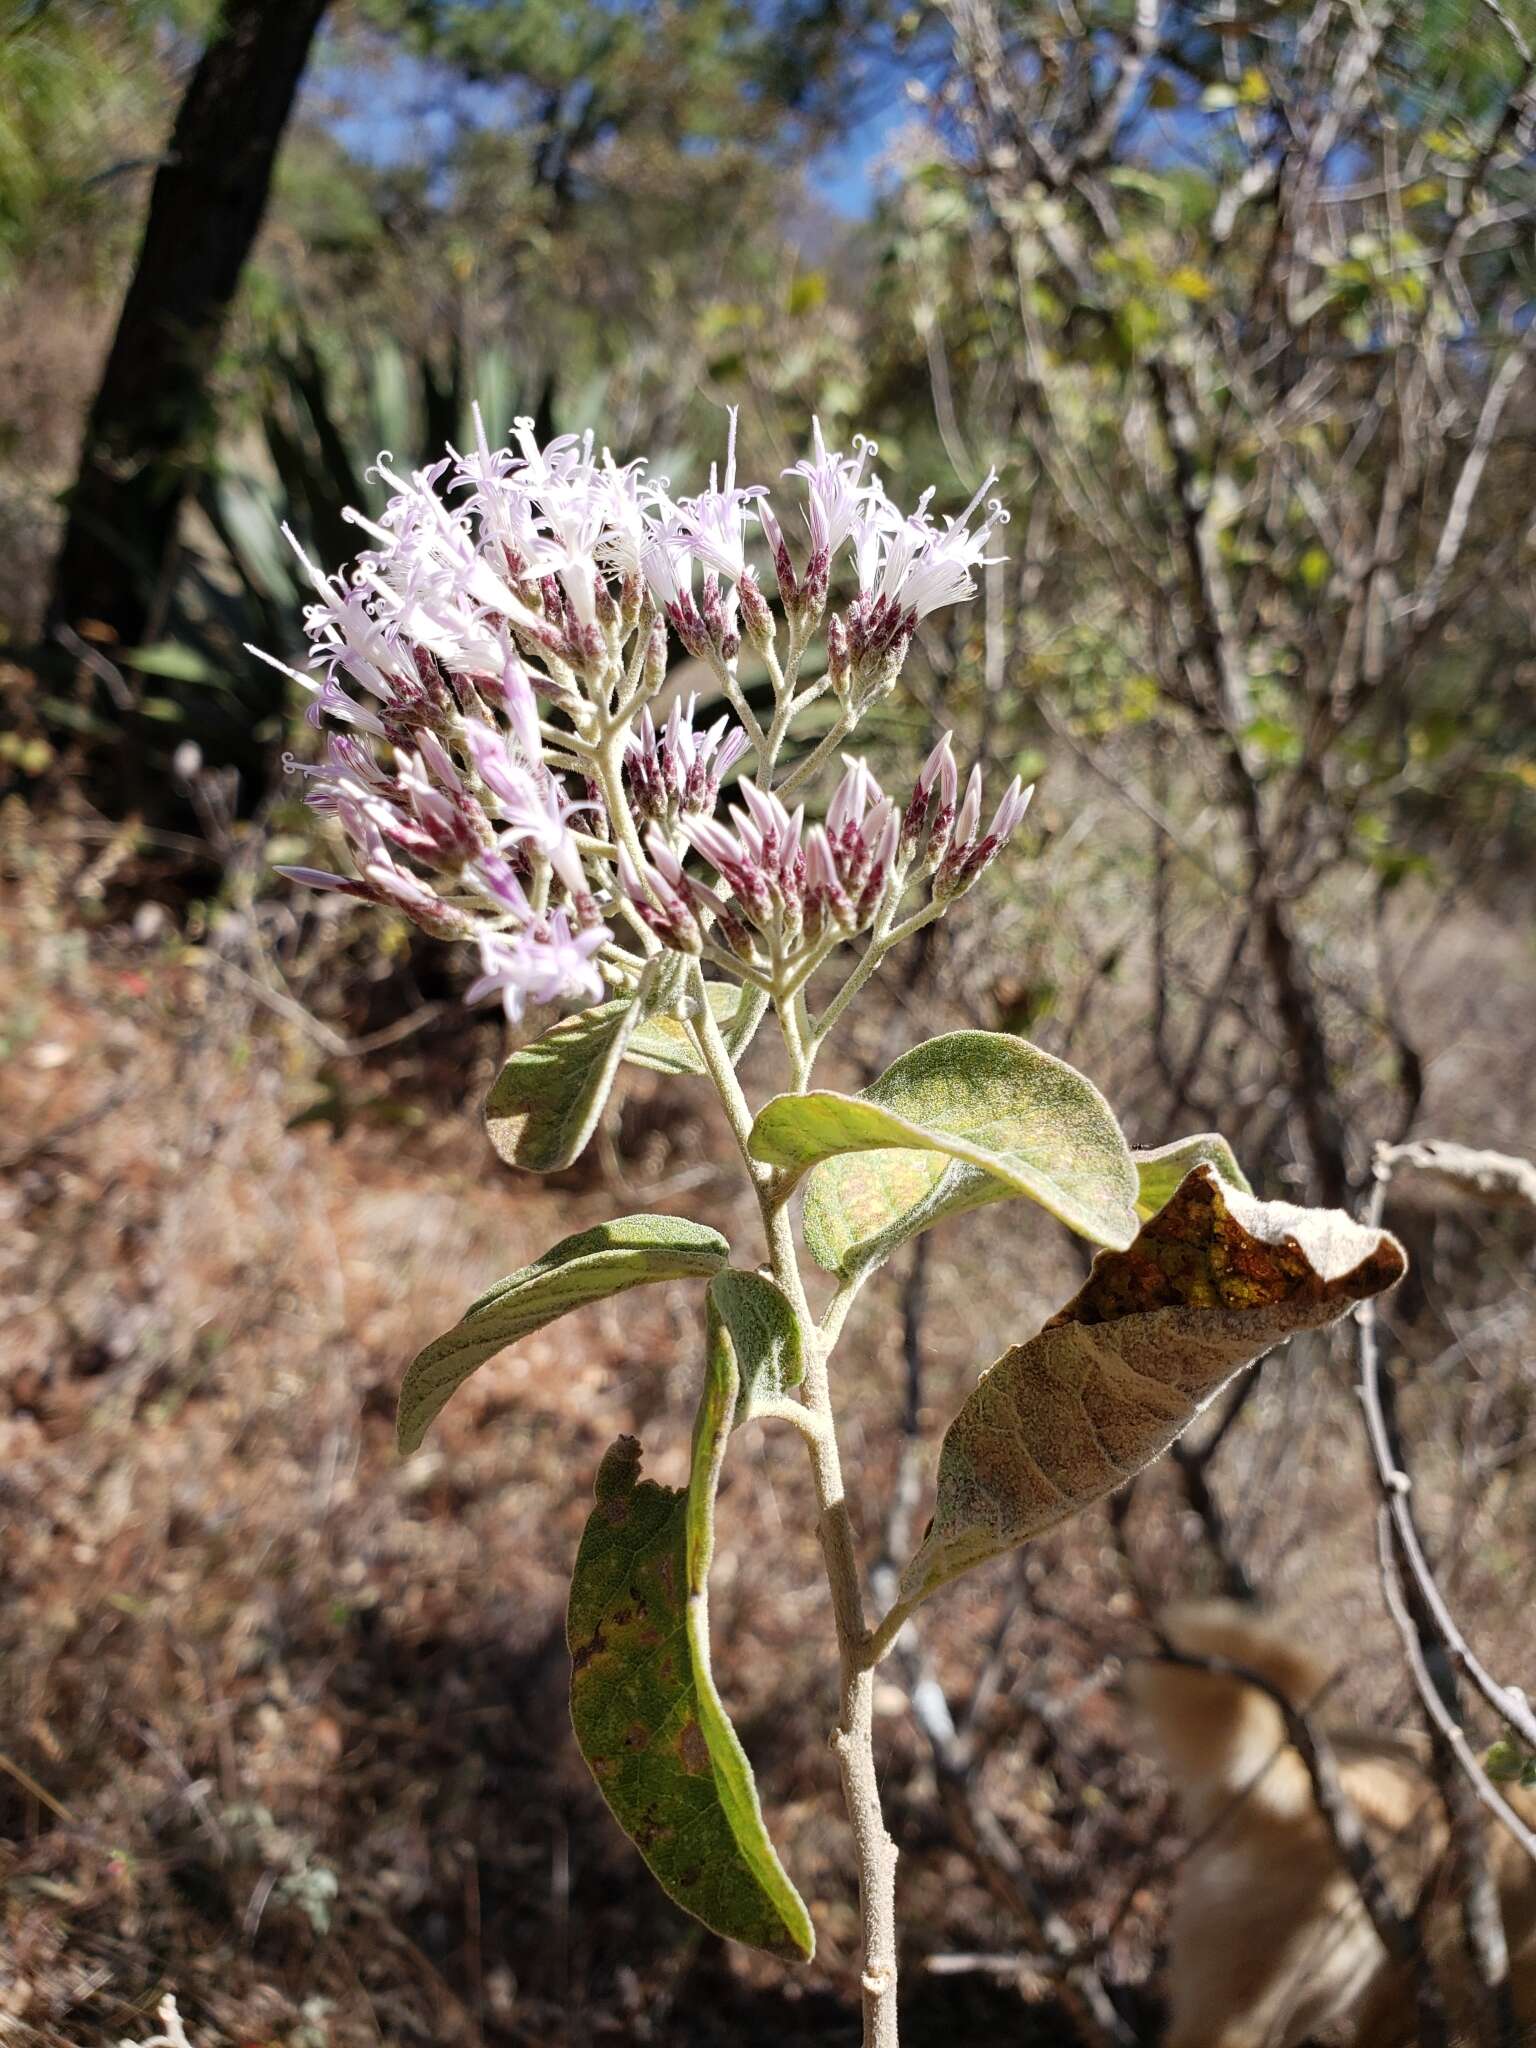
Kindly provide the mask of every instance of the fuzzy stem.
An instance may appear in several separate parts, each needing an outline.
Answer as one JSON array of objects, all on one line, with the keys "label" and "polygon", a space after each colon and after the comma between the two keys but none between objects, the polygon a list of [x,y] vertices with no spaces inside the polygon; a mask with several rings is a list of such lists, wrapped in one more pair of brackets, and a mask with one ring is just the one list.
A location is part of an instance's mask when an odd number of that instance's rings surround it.
[{"label": "fuzzy stem", "polygon": [[846,711],[842,711],[831,729],[810,753],[793,768],[776,787],[775,794],[784,800],[804,783],[811,779],[853,729],[855,721]]},{"label": "fuzzy stem", "polygon": [[[840,1287],[821,1330],[812,1316],[798,1262],[789,1207],[795,1184],[752,1160],[747,1147],[753,1120],[721,1031],[705,1001],[690,1027],[721,1099],[757,1193],[767,1239],[772,1273],[799,1320],[806,1361],[802,1393],[805,1422],[801,1427],[808,1448],[818,1503],[818,1531],[831,1598],[839,1659],[839,1711],[831,1739],[856,1848],[861,1922],[861,1982],[864,2048],[897,2048],[896,1847],[883,1820],[873,1742],[874,1669],[863,1607],[862,1581],[842,1475],[828,1372],[830,1349],[857,1288],[856,1283]],[[778,1009],[793,1067],[799,1076],[809,1073],[804,1051],[804,1009],[791,1000]]]}]

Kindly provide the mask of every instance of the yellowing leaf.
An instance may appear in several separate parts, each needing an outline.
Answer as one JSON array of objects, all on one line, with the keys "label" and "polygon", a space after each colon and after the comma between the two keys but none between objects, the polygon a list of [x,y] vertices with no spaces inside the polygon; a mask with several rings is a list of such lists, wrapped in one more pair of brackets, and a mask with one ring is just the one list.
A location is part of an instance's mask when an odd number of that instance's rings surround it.
[{"label": "yellowing leaf", "polygon": [[1213,295],[1214,286],[1210,278],[1192,266],[1182,265],[1175,268],[1168,276],[1169,288],[1187,298],[1200,303],[1208,299]]},{"label": "yellowing leaf", "polygon": [[901,1582],[906,1598],[920,1598],[975,1565],[1048,1529],[1119,1487],[1164,1450],[1241,1368],[1293,1334],[1325,1325],[1401,1278],[1407,1263],[1397,1240],[1339,1213],[1263,1203],[1224,1183],[1202,1163],[1123,1251],[1100,1254],[1082,1291],[1034,1337],[1005,1354],[984,1375],[950,1426],[941,1448],[933,1519]]},{"label": "yellowing leaf", "polygon": [[1199,1164],[1209,1165],[1223,1182],[1247,1195],[1252,1190],[1226,1139],[1216,1133],[1204,1133],[1132,1153],[1140,1185],[1135,1208],[1143,1222],[1156,1215],[1175,1196],[1188,1174]]}]

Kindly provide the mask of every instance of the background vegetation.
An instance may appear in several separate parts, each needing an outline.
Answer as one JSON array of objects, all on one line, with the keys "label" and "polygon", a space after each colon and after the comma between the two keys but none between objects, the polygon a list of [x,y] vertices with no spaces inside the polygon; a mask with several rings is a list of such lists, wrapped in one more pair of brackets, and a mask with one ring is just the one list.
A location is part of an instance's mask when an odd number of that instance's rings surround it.
[{"label": "background vegetation", "polygon": [[[681,481],[706,469],[738,404],[745,464],[772,473],[799,455],[814,410],[832,438],[873,434],[893,484],[958,508],[993,465],[1013,523],[981,600],[939,620],[874,742],[909,752],[942,723],[998,770],[1040,775],[1030,846],[893,978],[844,1079],[954,1022],[1021,1031],[1099,1080],[1140,1144],[1219,1125],[1261,1192],[1361,1204],[1378,1141],[1534,1150],[1536,17],[1516,2],[961,1],[909,11],[867,0],[356,0],[290,5],[15,0],[0,16],[0,1081],[7,1287],[0,1390],[0,2040],[114,2042],[174,1987],[199,2043],[843,2040],[852,1915],[825,1756],[820,1607],[798,1449],[769,1439],[729,1482],[716,1608],[736,1713],[824,1936],[817,1968],[789,1985],[684,1926],[631,1865],[563,1737],[560,1608],[591,1469],[622,1406],[680,1470],[694,1367],[684,1303],[587,1314],[487,1371],[444,1421],[441,1449],[401,1468],[388,1420],[403,1362],[485,1282],[612,1205],[718,1214],[726,1156],[691,1085],[636,1075],[595,1151],[556,1189],[515,1184],[493,1163],[476,1118],[502,1032],[458,1010],[452,967],[392,926],[271,883],[315,836],[280,762],[313,738],[244,641],[293,653],[300,591],[276,521],[339,563],[377,450],[426,460],[480,402],[491,426],[585,427]],[[912,1958],[909,2037],[1156,2039],[1158,1943],[1178,1838],[1113,1680],[1170,1595],[1245,1584],[1300,1610],[1354,1713],[1397,1724],[1410,1697],[1376,1584],[1367,1466],[1344,1356],[1300,1345],[1263,1368],[1214,1441],[962,1593],[881,1696]],[[1388,1333],[1431,1555],[1485,1658],[1528,1687],[1535,1382],[1529,1213],[1433,1196],[1404,1176],[1390,1214],[1416,1256]],[[1052,1226],[1007,1217],[884,1276],[853,1391],[859,1451],[893,1522],[861,1532],[872,1565],[922,1504],[933,1444],[978,1365],[1063,1296],[1076,1256]],[[912,1719],[905,1690],[927,1674],[953,1715]]]}]

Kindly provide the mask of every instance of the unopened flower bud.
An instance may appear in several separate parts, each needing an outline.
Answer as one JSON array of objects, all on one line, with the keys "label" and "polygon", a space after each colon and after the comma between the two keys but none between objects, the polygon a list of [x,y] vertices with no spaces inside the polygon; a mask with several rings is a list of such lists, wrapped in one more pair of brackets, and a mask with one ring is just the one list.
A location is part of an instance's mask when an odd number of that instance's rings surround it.
[{"label": "unopened flower bud", "polygon": [[764,655],[772,648],[776,635],[776,628],[772,613],[750,569],[743,576],[737,586],[742,632],[747,641]]},{"label": "unopened flower bud", "polygon": [[827,668],[830,686],[840,702],[847,703],[852,685],[852,676],[847,628],[841,614],[834,613],[827,619],[826,630]]}]

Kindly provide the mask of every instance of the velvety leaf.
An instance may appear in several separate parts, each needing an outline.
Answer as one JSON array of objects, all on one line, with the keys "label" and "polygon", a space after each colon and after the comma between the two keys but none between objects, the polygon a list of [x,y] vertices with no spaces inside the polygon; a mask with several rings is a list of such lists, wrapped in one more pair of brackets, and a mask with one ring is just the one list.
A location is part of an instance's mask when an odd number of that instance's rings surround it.
[{"label": "velvety leaf", "polygon": [[1156,1148],[1136,1150],[1132,1155],[1139,1183],[1135,1212],[1144,1222],[1154,1215],[1171,1199],[1195,1165],[1208,1164],[1222,1181],[1248,1195],[1253,1192],[1226,1139],[1216,1133],[1204,1133],[1177,1140]]},{"label": "velvety leaf", "polygon": [[776,1097],[759,1113],[749,1142],[754,1156],[798,1175],[813,1167],[805,1200],[806,1242],[819,1264],[846,1275],[880,1264],[902,1242],[941,1219],[1003,1198],[1028,1197],[1095,1242],[1124,1247],[1135,1236],[1137,1180],[1128,1147],[1103,1096],[1076,1070],[1010,1035],[963,1030],[936,1038],[910,1051],[856,1097],[824,1091]]},{"label": "velvety leaf", "polygon": [[940,1453],[934,1517],[901,1582],[908,1598],[925,1594],[974,1565],[1035,1536],[1121,1485],[1161,1453],[1226,1383],[1248,1363],[1298,1331],[1320,1327],[1400,1280],[1407,1263],[1397,1240],[1337,1212],[1263,1203],[1221,1182],[1209,1165],[1199,1165],[1125,1251],[1100,1254],[1082,1291],[1031,1340],[1009,1351],[986,1372],[946,1433]]},{"label": "velvety leaf", "polygon": [[507,1345],[579,1307],[637,1285],[677,1278],[714,1276],[727,1261],[730,1247],[717,1231],[671,1216],[640,1215],[619,1219],[561,1241],[536,1262],[500,1281],[473,1303],[456,1326],[419,1353],[405,1375],[399,1399],[397,1430],[399,1449],[408,1454],[419,1446],[429,1425],[457,1387],[479,1367]]},{"label": "velvety leaf", "polygon": [[766,1833],[749,1762],[711,1678],[706,1581],[713,1548],[713,1506],[720,1465],[740,1396],[739,1377],[719,1319],[712,1312],[709,1377],[696,1428],[689,1488],[682,1492],[639,1479],[640,1446],[622,1436],[602,1461],[596,1485],[597,1501],[578,1551],[568,1611],[568,1640],[572,1658],[571,1711],[578,1744],[610,1809],[670,1898],[715,1932],[783,1957],[809,1959],[815,1951],[813,1926]]},{"label": "velvety leaf", "polygon": [[732,1348],[739,1381],[736,1422],[747,1420],[765,1403],[779,1399],[800,1383],[805,1368],[800,1326],[791,1305],[776,1283],[762,1275],[727,1267],[709,1283],[710,1306]]},{"label": "velvety leaf", "polygon": [[[639,1020],[632,1031],[623,1056],[632,1063],[668,1075],[702,1075],[707,1070],[683,1021],[663,1013]],[[706,983],[711,1011],[728,1038],[735,1024],[744,991],[737,985],[718,982]]]},{"label": "velvety leaf", "polygon": [[485,1120],[492,1143],[502,1161],[528,1171],[547,1172],[567,1167],[579,1156],[593,1133],[637,1020],[635,1003],[628,998],[605,1003],[563,1020],[509,1057],[486,1099]]}]

